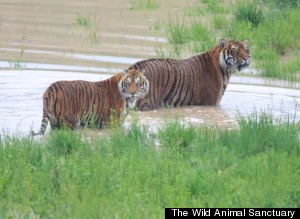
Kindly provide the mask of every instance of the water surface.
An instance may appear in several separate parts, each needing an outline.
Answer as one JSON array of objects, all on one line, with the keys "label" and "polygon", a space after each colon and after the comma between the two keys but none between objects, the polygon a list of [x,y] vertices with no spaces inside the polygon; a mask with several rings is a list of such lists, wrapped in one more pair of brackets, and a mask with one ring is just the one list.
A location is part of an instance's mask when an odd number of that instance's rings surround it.
[{"label": "water surface", "polygon": [[[263,79],[255,78],[251,78],[251,83],[256,82],[257,84],[230,83],[219,106],[212,107],[202,106],[183,107],[170,109],[162,109],[146,112],[137,112],[140,123],[147,125],[152,129],[156,129],[162,124],[170,119],[177,118],[185,124],[208,125],[212,126],[231,127],[235,126],[238,113],[245,116],[251,115],[254,112],[260,112],[264,111],[272,113],[274,117],[284,119],[288,117],[299,120],[300,116],[299,110],[300,96],[300,91],[296,88],[292,88],[268,86],[262,85]],[[111,74],[99,74],[58,71],[18,70],[2,70],[0,74],[0,124],[1,130],[7,133],[15,133],[17,132],[28,133],[31,129],[35,130],[39,129],[42,116],[42,97],[43,93],[50,84],[59,80],[81,80],[96,81],[105,79],[112,76]],[[247,81],[247,77],[233,76],[233,81]],[[125,124],[129,125],[130,119],[130,115]]]},{"label": "water surface", "polygon": [[[154,10],[132,10],[132,1],[124,1],[114,0],[106,1],[84,0],[64,1],[54,0],[50,1],[30,0],[23,1],[17,0],[0,0],[0,129],[6,132],[13,133],[19,132],[28,133],[30,129],[39,130],[42,114],[42,95],[46,88],[53,82],[59,80],[84,80],[95,81],[107,78],[136,62],[143,59],[157,57],[157,50],[168,54],[168,44],[162,29],[154,27],[166,24],[172,19],[183,20],[185,7],[199,4],[199,0],[188,0],[184,1],[174,0],[160,1],[160,7]],[[250,68],[241,76],[233,76],[221,102],[220,106],[212,107],[195,106],[172,109],[161,109],[149,112],[137,112],[140,123],[149,125],[149,129],[156,129],[165,121],[176,117],[185,124],[208,125],[226,127],[230,128],[235,127],[238,113],[246,116],[256,112],[267,111],[272,113],[275,118],[285,118],[289,116],[299,120],[299,109],[300,87],[299,83],[290,83],[283,81],[261,79],[253,76],[259,72]],[[89,25],[81,25],[77,23],[80,16],[88,19]],[[183,53],[183,57],[186,58],[196,54],[187,54]],[[125,124],[129,126],[130,116]]]}]

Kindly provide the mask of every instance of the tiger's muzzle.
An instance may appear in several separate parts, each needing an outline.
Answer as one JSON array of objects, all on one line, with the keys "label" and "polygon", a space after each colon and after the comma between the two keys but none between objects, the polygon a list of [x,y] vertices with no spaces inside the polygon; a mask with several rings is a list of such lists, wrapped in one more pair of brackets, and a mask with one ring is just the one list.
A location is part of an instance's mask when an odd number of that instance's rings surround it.
[{"label": "tiger's muzzle", "polygon": [[244,68],[248,67],[250,64],[250,58],[251,60],[250,56],[249,54],[249,56],[246,60],[246,58],[242,58],[242,59],[238,65],[237,66],[237,67],[239,71]]}]

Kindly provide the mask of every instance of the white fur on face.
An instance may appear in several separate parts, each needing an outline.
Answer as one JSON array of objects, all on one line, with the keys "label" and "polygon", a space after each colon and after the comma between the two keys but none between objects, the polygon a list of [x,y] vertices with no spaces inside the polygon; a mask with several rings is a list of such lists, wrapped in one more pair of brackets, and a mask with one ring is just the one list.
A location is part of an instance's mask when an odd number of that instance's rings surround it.
[{"label": "white fur on face", "polygon": [[[126,108],[133,109],[135,108],[137,100],[145,96],[149,89],[149,82],[147,79],[140,76],[134,78],[129,75],[130,74],[125,74],[122,79],[118,84],[118,87],[119,91],[125,102]],[[136,83],[134,84],[131,83]]]},{"label": "white fur on face", "polygon": [[[219,62],[222,68],[222,69],[226,70],[229,74],[231,74],[238,70],[240,70],[246,67],[250,64],[250,53],[246,59],[242,57],[241,57],[238,59],[233,56],[238,55],[238,53],[239,45],[235,45],[235,44],[231,46],[231,53],[227,54],[228,53],[225,53],[224,49],[220,52],[219,57]],[[247,51],[246,45],[245,48]]]},{"label": "white fur on face", "polygon": [[127,101],[127,107],[130,109],[134,109],[136,105],[137,98],[129,98]]}]

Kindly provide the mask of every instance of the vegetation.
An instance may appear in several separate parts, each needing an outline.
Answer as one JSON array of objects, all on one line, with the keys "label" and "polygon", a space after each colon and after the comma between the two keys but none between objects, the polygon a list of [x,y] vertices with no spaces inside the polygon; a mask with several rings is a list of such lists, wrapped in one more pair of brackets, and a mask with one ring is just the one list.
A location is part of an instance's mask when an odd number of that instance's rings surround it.
[{"label": "vegetation", "polygon": [[238,5],[238,6],[235,12],[235,19],[240,22],[249,22],[254,26],[252,27],[257,27],[263,20],[263,14],[262,10],[255,4],[253,3],[249,3],[245,5],[243,4]]},{"label": "vegetation", "polygon": [[21,48],[19,57],[16,58],[16,59],[9,61],[8,62],[10,68],[20,70],[25,68],[26,67],[26,63],[23,61],[23,57],[25,49],[23,46]]},{"label": "vegetation", "polygon": [[[299,51],[300,39],[300,0],[273,1],[259,0],[245,0],[233,2],[225,4],[225,0],[215,0],[211,1],[201,0],[198,6],[188,7],[183,9],[183,16],[176,15],[176,19],[169,19],[164,26],[165,34],[170,44],[174,47],[178,44],[182,45],[180,52],[186,51],[190,54],[200,53],[206,51],[214,45],[216,45],[218,39],[220,38],[241,40],[246,38],[249,39],[252,56],[252,67],[259,69],[263,76],[280,78],[284,80],[300,81],[300,67],[299,63],[300,55]],[[178,57],[183,55],[181,52]],[[158,57],[161,54],[157,53]]]},{"label": "vegetation", "polygon": [[99,30],[99,23],[95,14],[93,17],[86,15],[87,14],[77,12],[76,15],[75,21],[75,25],[79,27],[84,28],[85,32],[85,35],[92,45],[93,44],[98,44],[100,43]]},{"label": "vegetation", "polygon": [[133,0],[132,3],[132,8],[135,9],[155,9],[159,7],[160,5],[159,1],[157,0]]},{"label": "vegetation", "polygon": [[81,13],[77,12],[76,15],[76,22],[75,24],[79,26],[83,26],[86,27],[90,25],[90,19],[83,13]]},{"label": "vegetation", "polygon": [[[241,40],[247,38],[249,42],[252,55],[251,65],[250,67],[258,69],[262,76],[269,77],[273,77],[285,80],[296,81],[300,81],[300,54],[299,50],[300,40],[300,0],[276,0],[272,1],[262,0],[241,0],[237,1],[217,0],[199,0],[197,4],[189,5],[184,8],[178,8],[174,15],[170,13],[166,20],[154,18],[154,22],[149,22],[149,28],[159,34],[163,33],[170,44],[157,45],[156,54],[159,57],[176,57],[181,58],[204,52],[216,45],[219,38]],[[75,25],[84,29],[84,36],[93,44],[100,44],[99,26],[97,18],[77,11],[75,21]],[[138,10],[150,10],[160,8],[160,1],[156,0],[132,0],[130,8]],[[149,15],[145,15],[147,20],[152,20]]]},{"label": "vegetation", "polygon": [[[178,120],[171,120],[153,134],[148,127],[132,124],[130,129],[112,127],[106,136],[88,135],[78,131],[54,130],[42,139],[36,139],[17,135],[0,134],[0,218],[164,218],[164,207],[273,207],[300,208],[300,183],[299,179],[300,165],[300,123],[292,120],[280,121],[265,113],[248,117],[238,117],[239,128],[233,130],[199,127],[183,124]],[[299,80],[300,61],[299,43],[300,39],[299,17],[300,11],[300,0],[246,0],[226,5],[224,0],[201,0],[198,6],[183,9],[183,18],[178,13],[175,20],[171,15],[166,23],[155,22],[153,30],[163,30],[170,44],[167,52],[160,47],[156,50],[158,55],[180,57],[183,52],[196,53],[203,52],[215,45],[219,37],[238,39],[249,38],[254,67],[260,69],[263,76],[292,80]],[[74,25],[82,29],[92,44],[99,43],[97,18],[77,12]],[[159,6],[158,1],[136,1],[135,9],[151,9]],[[11,62],[11,67],[23,66],[20,58]],[[203,17],[210,17],[211,23],[200,22]],[[138,2],[144,2],[139,7]]]},{"label": "vegetation", "polygon": [[165,28],[168,40],[171,44],[182,44],[186,43],[189,39],[189,37],[187,29],[184,24],[184,21],[180,22],[177,16],[175,21],[173,21],[170,17],[168,22],[165,26]]},{"label": "vegetation", "polygon": [[299,179],[300,163],[299,133],[300,126],[292,121],[284,122],[275,121],[271,116],[263,114],[239,119],[239,130],[222,130],[185,126],[177,120],[168,121],[157,133],[149,133],[147,127],[142,127],[132,124],[131,130],[111,129],[109,137],[94,137],[86,136],[74,131],[62,130],[53,131],[41,141],[16,135],[12,136],[2,135],[0,141],[0,218],[113,218],[164,218],[164,207],[300,207],[300,183]]},{"label": "vegetation", "polygon": [[16,58],[18,59],[11,60],[13,61],[8,61],[9,65],[10,68],[20,70],[20,69],[24,69],[26,67],[26,63],[22,61],[24,60],[20,59]]}]

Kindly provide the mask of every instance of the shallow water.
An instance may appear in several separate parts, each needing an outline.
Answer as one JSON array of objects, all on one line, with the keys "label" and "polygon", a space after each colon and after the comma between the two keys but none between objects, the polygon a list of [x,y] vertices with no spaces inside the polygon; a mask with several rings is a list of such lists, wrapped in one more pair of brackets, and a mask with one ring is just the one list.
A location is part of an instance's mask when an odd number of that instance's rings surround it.
[{"label": "shallow water", "polygon": [[[140,60],[156,56],[156,50],[161,50],[167,54],[168,43],[162,30],[154,30],[157,24],[163,25],[171,19],[182,19],[184,7],[199,4],[199,0],[188,0],[184,1],[174,0],[160,1],[160,7],[155,10],[136,10],[132,9],[131,1],[122,1],[116,0],[106,1],[86,0],[62,1],[54,0],[50,1],[30,0],[23,1],[17,0],[0,0],[0,125],[0,129],[7,133],[28,133],[30,129],[39,130],[42,114],[42,95],[46,88],[53,82],[59,80],[76,80],[80,79],[92,81],[105,79]],[[275,118],[285,118],[289,116],[299,120],[300,84],[296,83],[291,84],[283,81],[260,79],[251,75],[258,72],[250,68],[246,71],[244,76],[233,76],[219,107],[185,107],[173,109],[161,109],[149,112],[136,112],[141,124],[148,124],[151,129],[155,130],[165,121],[171,118],[177,118],[184,123],[229,127],[235,127],[237,114],[250,115],[254,112],[268,111],[272,113]],[[89,26],[81,26],[76,23],[79,15],[84,15],[89,21]],[[129,125],[130,115],[126,121],[125,126]],[[187,57],[195,54],[186,54]]]},{"label": "shallow water", "polygon": [[[257,78],[248,78],[249,81],[258,83],[254,84],[230,83],[219,106],[212,107],[202,106],[185,107],[169,109],[161,109],[153,111],[136,113],[140,123],[148,125],[150,129],[156,130],[165,121],[176,118],[186,124],[196,124],[209,126],[232,127],[236,126],[236,120],[238,113],[245,116],[253,114],[253,112],[261,113],[262,111],[271,112],[274,117],[284,119],[288,117],[298,120],[300,119],[299,102],[300,104],[300,91],[297,89],[281,87],[266,86],[262,86],[264,80]],[[27,133],[32,129],[37,131],[39,129],[42,115],[42,95],[46,88],[53,82],[60,80],[83,80],[94,81],[106,79],[112,74],[75,73],[60,71],[17,70],[1,70],[0,74],[0,128],[6,133],[14,133],[18,132]],[[247,77],[233,76],[233,81],[247,81]],[[126,120],[125,126],[129,124],[131,115]],[[270,82],[264,82],[270,84]]]}]

